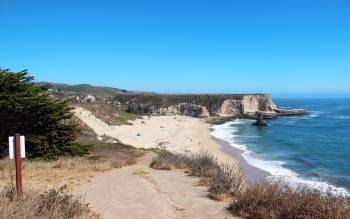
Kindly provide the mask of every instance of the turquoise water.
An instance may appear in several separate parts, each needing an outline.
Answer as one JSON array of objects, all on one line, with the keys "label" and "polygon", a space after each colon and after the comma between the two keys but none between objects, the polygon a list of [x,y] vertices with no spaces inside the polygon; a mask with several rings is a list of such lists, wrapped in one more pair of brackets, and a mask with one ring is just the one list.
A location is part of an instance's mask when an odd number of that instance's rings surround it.
[{"label": "turquoise water", "polygon": [[350,99],[280,99],[275,101],[279,107],[302,108],[306,109],[310,114],[298,117],[282,117],[268,121],[269,126],[265,127],[257,127],[251,125],[253,121],[249,120],[236,120],[223,125],[215,126],[213,135],[230,142],[232,146],[239,148],[245,151],[243,157],[252,165],[265,170],[275,176],[282,177],[288,181],[297,184],[303,184],[313,187],[323,189],[332,189],[339,192],[348,193],[350,190]]}]

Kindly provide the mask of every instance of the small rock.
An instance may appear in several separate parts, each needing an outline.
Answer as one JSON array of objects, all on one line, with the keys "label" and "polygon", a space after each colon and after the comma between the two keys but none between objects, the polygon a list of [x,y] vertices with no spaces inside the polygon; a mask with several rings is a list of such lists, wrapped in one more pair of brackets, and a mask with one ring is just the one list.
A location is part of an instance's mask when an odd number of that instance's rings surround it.
[{"label": "small rock", "polygon": [[263,113],[259,112],[257,112],[257,121],[252,125],[259,126],[267,126],[267,124],[264,120],[264,116]]},{"label": "small rock", "polygon": [[96,97],[92,95],[86,95],[82,100],[83,103],[91,103],[96,101]]}]

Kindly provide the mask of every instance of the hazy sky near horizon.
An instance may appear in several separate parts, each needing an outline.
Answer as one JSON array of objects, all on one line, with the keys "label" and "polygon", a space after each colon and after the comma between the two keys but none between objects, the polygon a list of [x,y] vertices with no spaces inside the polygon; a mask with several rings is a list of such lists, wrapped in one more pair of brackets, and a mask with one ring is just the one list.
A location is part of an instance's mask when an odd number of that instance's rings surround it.
[{"label": "hazy sky near horizon", "polygon": [[282,1],[240,0],[225,1],[219,0],[126,0],[122,1],[56,0],[0,0],[0,67],[16,71],[27,69],[39,81],[45,81],[75,84],[82,83],[110,86],[134,90],[144,90],[161,92],[270,93],[277,96],[309,96],[326,94],[330,96],[350,96],[350,1],[344,0],[286,0]]}]

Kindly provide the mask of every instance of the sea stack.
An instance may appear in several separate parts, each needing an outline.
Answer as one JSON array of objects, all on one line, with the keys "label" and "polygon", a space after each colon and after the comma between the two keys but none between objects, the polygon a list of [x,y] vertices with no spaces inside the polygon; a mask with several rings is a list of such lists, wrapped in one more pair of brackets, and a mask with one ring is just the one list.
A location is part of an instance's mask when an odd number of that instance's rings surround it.
[{"label": "sea stack", "polygon": [[262,112],[258,112],[256,113],[257,115],[257,121],[252,125],[259,126],[267,126],[267,124],[264,120],[264,114]]}]

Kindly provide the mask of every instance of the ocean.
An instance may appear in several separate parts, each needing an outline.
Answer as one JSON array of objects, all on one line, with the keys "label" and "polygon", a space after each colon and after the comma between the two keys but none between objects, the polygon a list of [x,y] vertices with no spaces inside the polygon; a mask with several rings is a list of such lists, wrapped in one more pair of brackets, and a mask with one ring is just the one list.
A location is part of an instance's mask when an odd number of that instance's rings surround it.
[{"label": "ocean", "polygon": [[278,99],[274,101],[280,108],[303,108],[309,113],[304,116],[281,117],[271,120],[267,120],[269,125],[265,127],[260,127],[252,126],[253,120],[237,119],[221,125],[217,125],[213,126],[212,135],[217,138],[226,141],[232,146],[243,151],[242,157],[251,165],[269,173],[273,179],[281,179],[292,185],[299,186],[306,186],[324,191],[331,191],[342,194],[350,194],[350,99]]}]

